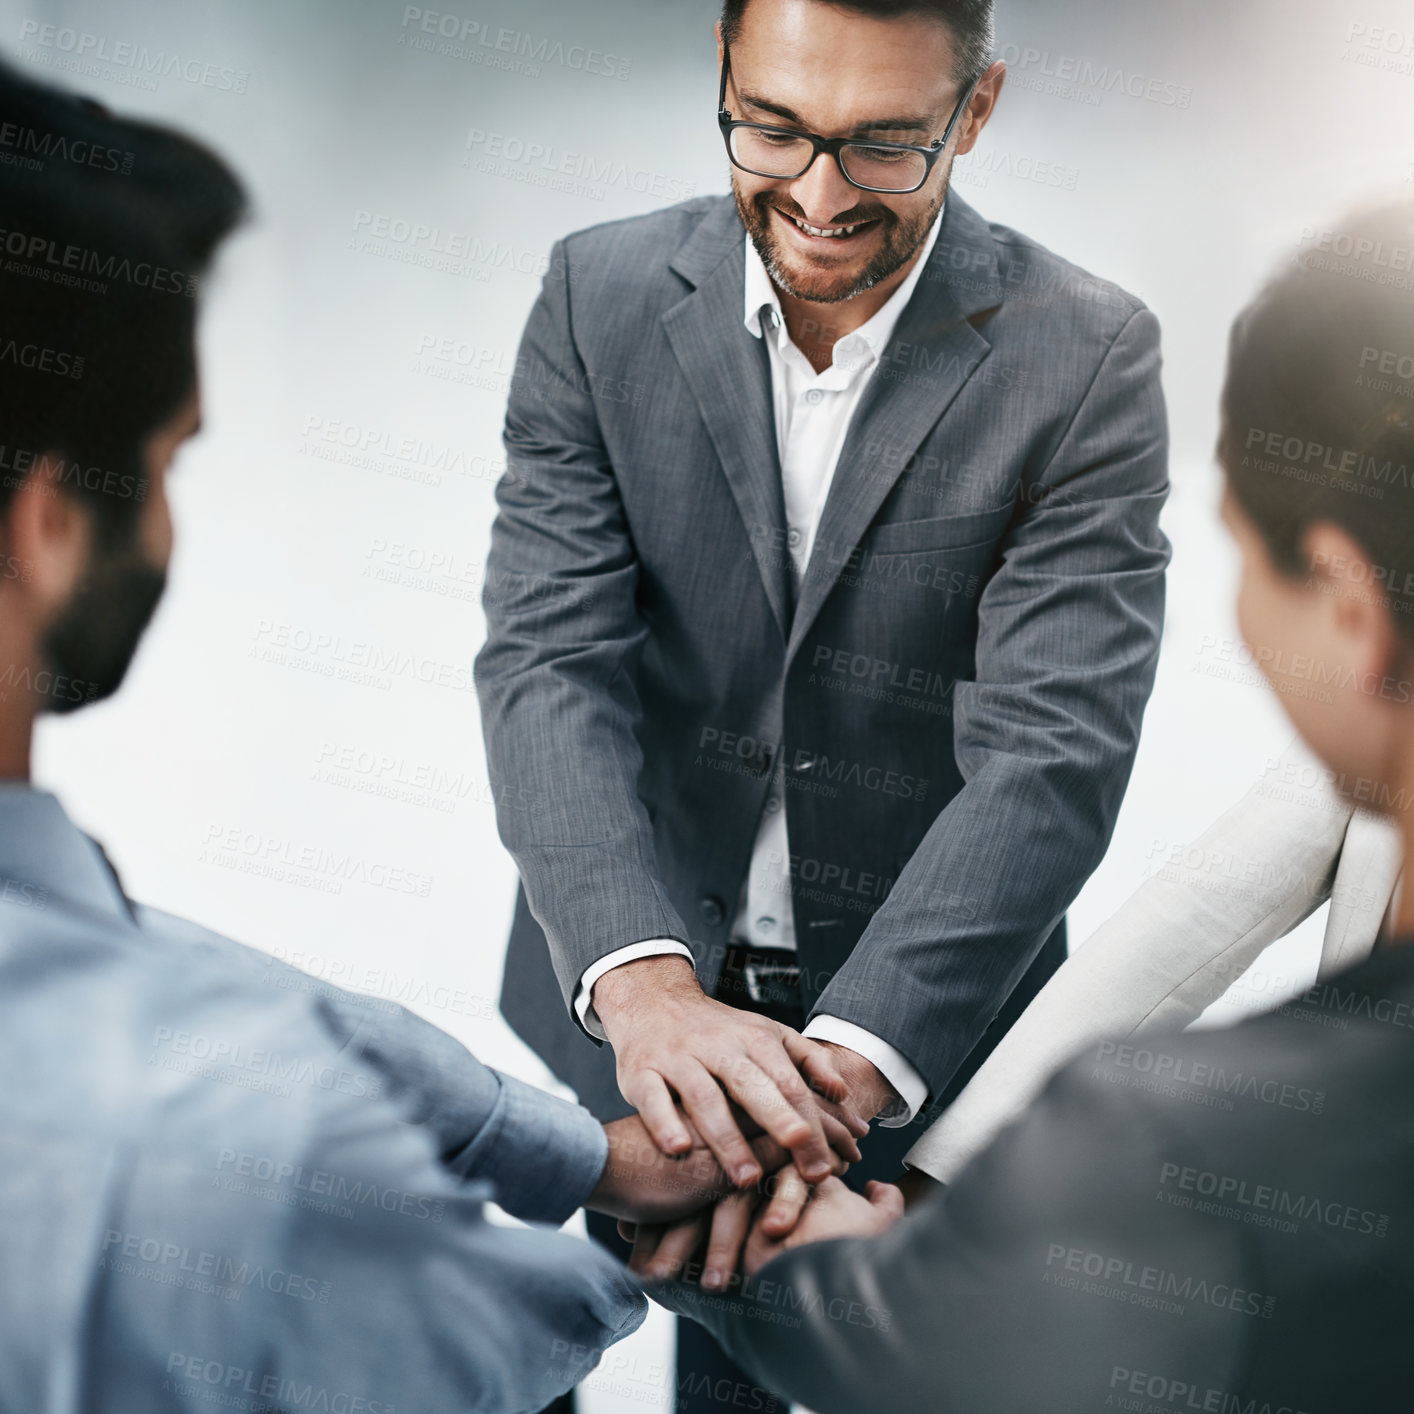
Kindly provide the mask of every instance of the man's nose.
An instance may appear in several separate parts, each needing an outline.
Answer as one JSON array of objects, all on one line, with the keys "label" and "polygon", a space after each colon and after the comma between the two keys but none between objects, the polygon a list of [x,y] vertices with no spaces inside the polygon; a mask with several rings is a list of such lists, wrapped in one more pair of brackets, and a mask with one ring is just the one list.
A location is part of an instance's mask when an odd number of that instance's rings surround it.
[{"label": "man's nose", "polygon": [[824,227],[834,224],[837,216],[859,203],[862,193],[845,178],[835,157],[821,152],[806,172],[789,184],[789,193],[804,214],[804,219],[810,224]]}]

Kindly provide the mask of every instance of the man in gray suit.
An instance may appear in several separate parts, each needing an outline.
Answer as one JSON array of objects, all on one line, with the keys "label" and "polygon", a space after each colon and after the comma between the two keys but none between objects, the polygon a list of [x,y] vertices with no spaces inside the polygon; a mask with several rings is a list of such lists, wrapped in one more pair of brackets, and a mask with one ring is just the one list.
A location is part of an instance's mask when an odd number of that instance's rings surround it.
[{"label": "man in gray suit", "polygon": [[732,1100],[793,1149],[807,1179],[825,1164],[818,1121],[796,1073],[819,1080],[827,1052],[859,1112],[896,1127],[940,1103],[1065,956],[1064,911],[1104,852],[1127,781],[1156,662],[1168,545],[1157,524],[1168,486],[1157,321],[1140,302],[979,215],[947,187],[953,158],[974,145],[1002,88],[987,0],[911,0],[839,6],[819,0],[733,0],[722,17],[720,128],[731,156],[734,197],[711,197],[564,239],[524,333],[506,419],[507,472],[500,486],[485,600],[490,632],[476,669],[491,771],[505,789],[498,824],[522,876],[501,1003],[510,1022],[601,1117],[638,1111],[666,1151],[681,1143],[675,1097],[739,1183],[754,1177],[727,1103]]},{"label": "man in gray suit", "polygon": [[803,1077],[821,1082],[827,1052],[856,1111],[895,1129],[866,1143],[863,1173],[897,1171],[912,1118],[941,1106],[1065,957],[1064,911],[1104,853],[1129,774],[1156,666],[1168,545],[1157,524],[1168,486],[1157,320],[1139,301],[977,213],[947,187],[953,159],[974,146],[1001,92],[989,0],[730,0],[719,28],[720,130],[732,160],[733,197],[711,197],[577,233],[559,243],[518,353],[484,602],[490,630],[476,670],[492,778],[503,788],[498,825],[522,877],[501,999],[505,1017],[599,1116],[639,1112],[666,1151],[684,1140],[669,1107],[676,1098],[739,1184],[755,1177],[727,1104],[733,1100],[793,1151],[807,1180],[826,1162]]},{"label": "man in gray suit", "polygon": [[[489,1224],[487,1199],[528,1222],[559,1224],[586,1202],[610,1216],[700,1207],[726,1182],[700,1141],[687,1167],[665,1158],[636,1119],[609,1123],[482,1066],[450,1037],[393,1004],[339,991],[194,925],[129,901],[101,849],[28,779],[36,715],[71,710],[116,691],[162,590],[173,537],[164,484],[171,460],[199,421],[192,293],[243,204],[239,185],[217,158],[174,134],[114,118],[0,68],[0,125],[44,143],[45,162],[0,166],[6,258],[0,277],[6,357],[0,384],[0,545],[0,1074],[0,1407],[60,1413],[238,1408],[362,1410],[532,1409],[578,1382],[644,1316],[644,1297],[617,1262],[568,1235]],[[130,153],[132,170],[112,171],[90,155]],[[778,1165],[785,1155],[758,1138],[757,1161]]]}]

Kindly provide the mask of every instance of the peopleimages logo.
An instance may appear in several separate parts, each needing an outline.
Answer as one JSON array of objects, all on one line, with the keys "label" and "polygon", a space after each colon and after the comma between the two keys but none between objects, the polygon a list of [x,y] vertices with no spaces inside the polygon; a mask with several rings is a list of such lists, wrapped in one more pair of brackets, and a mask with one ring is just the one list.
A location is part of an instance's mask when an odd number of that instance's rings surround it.
[{"label": "peopleimages logo", "polygon": [[1218,1203],[1234,1205],[1233,1209],[1219,1215],[1244,1217],[1248,1214],[1270,1214],[1275,1217],[1312,1221],[1323,1226],[1383,1238],[1387,1235],[1390,1216],[1312,1194],[1296,1193],[1272,1185],[1253,1182],[1246,1178],[1223,1174],[1165,1161],[1161,1167],[1159,1187],[1214,1200]]},{"label": "peopleimages logo", "polygon": [[[290,1190],[291,1196],[310,1195],[354,1208],[375,1207],[387,1212],[439,1223],[445,1214],[445,1201],[390,1186],[381,1186],[369,1179],[351,1179],[341,1174],[246,1151],[222,1147],[215,1168],[225,1178],[252,1181]],[[247,1190],[222,1183],[227,1191],[242,1192]],[[256,1191],[253,1196],[264,1197],[270,1195]]]},{"label": "peopleimages logo", "polygon": [[556,65],[579,72],[624,80],[628,79],[632,60],[588,46],[559,41],[453,14],[409,6],[404,9],[399,45],[475,63],[486,63],[539,77],[541,64]]},{"label": "peopleimages logo", "polygon": [[[1276,1297],[1232,1285],[1135,1262],[1126,1258],[1053,1243],[1049,1245],[1044,1282],[1100,1295],[1117,1295],[1134,1305],[1176,1307],[1170,1314],[1183,1314],[1183,1303],[1194,1302],[1270,1320],[1276,1306]],[[1088,1278],[1088,1282],[1069,1281],[1065,1278]]]},{"label": "peopleimages logo", "polygon": [[677,176],[630,166],[619,158],[561,148],[554,144],[474,127],[469,130],[463,146],[467,154],[478,153],[478,157],[464,156],[462,167],[543,185],[572,184],[555,188],[601,192],[613,188],[680,202],[696,195],[695,183]]},{"label": "peopleimages logo", "polygon": [[[332,1390],[293,1378],[234,1365],[190,1353],[171,1352],[166,1367],[169,1377],[191,1382],[188,1390],[165,1379],[162,1388],[203,1400],[238,1408],[296,1408],[325,1411],[331,1414],[394,1414],[395,1406],[389,1402],[343,1391]],[[260,1403],[251,1404],[244,1396]]]},{"label": "peopleimages logo", "polygon": [[136,155],[130,151],[109,147],[67,134],[40,130],[13,122],[3,122],[0,128],[0,161],[12,155],[28,164],[31,170],[40,170],[49,159],[126,175],[132,171]]},{"label": "peopleimages logo", "polygon": [[1111,1067],[1151,1076],[1158,1080],[1214,1092],[1224,1096],[1235,1096],[1298,1111],[1320,1114],[1324,1111],[1326,1093],[1268,1077],[1263,1077],[1152,1049],[1109,1040],[1100,1042],[1096,1055],[1098,1061]]},{"label": "peopleimages logo", "polygon": [[[243,95],[250,79],[246,71],[205,61],[172,50],[158,49],[69,27],[26,20],[20,25],[21,59],[74,72],[106,77],[119,77],[131,84],[148,89],[155,88],[157,78],[176,78],[192,84]],[[101,65],[120,72],[106,75]],[[33,41],[39,49],[30,49],[24,42]]]},{"label": "peopleimages logo", "polygon": [[[1091,91],[1093,103],[1098,104],[1105,94],[1116,94],[1185,110],[1191,106],[1193,91],[1191,87],[1106,64],[1097,64],[1089,59],[1055,54],[1038,48],[1008,44],[1001,47],[1000,56],[1010,70],[1007,81],[1025,87],[1067,95],[1063,90],[1066,85]],[[1046,80],[1054,87],[1047,89]]]},{"label": "peopleimages logo", "polygon": [[179,294],[194,298],[199,290],[198,278],[146,261],[134,261],[111,251],[102,252],[71,244],[62,245],[49,235],[0,227],[0,253],[14,258],[7,267],[9,272],[98,293],[106,293],[106,281],[119,281],[162,293]]}]

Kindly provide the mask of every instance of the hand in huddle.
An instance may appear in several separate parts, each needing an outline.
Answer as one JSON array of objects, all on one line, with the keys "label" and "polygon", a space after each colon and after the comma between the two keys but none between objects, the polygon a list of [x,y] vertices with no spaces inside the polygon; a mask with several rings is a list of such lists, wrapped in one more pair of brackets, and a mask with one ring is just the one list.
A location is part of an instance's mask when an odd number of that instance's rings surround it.
[{"label": "hand in huddle", "polygon": [[751,1277],[775,1257],[802,1244],[852,1236],[870,1236],[885,1231],[904,1214],[904,1196],[897,1185],[871,1181],[863,1195],[851,1191],[836,1175],[810,1186],[793,1164],[781,1168],[753,1191],[728,1191],[713,1206],[673,1222],[641,1222],[635,1229],[621,1222],[620,1231],[635,1242],[629,1267],[647,1281],[696,1280],[706,1291],[724,1290],[736,1279],[739,1265]]}]

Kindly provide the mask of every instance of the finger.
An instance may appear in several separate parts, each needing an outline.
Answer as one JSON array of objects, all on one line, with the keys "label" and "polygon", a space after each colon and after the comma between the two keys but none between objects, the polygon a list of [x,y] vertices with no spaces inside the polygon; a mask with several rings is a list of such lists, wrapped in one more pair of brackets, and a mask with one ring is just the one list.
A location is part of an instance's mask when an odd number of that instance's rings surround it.
[{"label": "finger", "polygon": [[791,1161],[791,1152],[779,1144],[768,1135],[764,1134],[750,1140],[750,1146],[765,1175],[771,1174]]},{"label": "finger", "polygon": [[743,1260],[743,1268],[748,1276],[754,1277],[759,1270],[775,1257],[780,1255],[786,1250],[783,1242],[767,1237],[759,1223],[753,1227],[746,1244]]},{"label": "finger", "polygon": [[756,1139],[764,1133],[760,1125],[734,1102],[729,1101],[733,1118],[745,1138],[749,1141]]},{"label": "finger", "polygon": [[665,1228],[657,1241],[645,1250],[641,1259],[637,1246],[630,1266],[647,1280],[666,1281],[679,1277],[687,1263],[693,1258],[707,1232],[709,1216],[704,1212]]},{"label": "finger", "polygon": [[829,1051],[786,1027],[782,1038],[786,1052],[797,1069],[814,1088],[836,1103],[846,1100],[849,1088]]},{"label": "finger", "polygon": [[671,1156],[688,1151],[692,1145],[691,1135],[681,1120],[666,1083],[661,1075],[652,1071],[643,1071],[634,1076],[630,1084],[623,1089],[625,1097],[637,1110],[650,1136],[664,1154]]},{"label": "finger", "polygon": [[[634,1245],[628,1263],[630,1269],[641,1274],[656,1251],[666,1229],[667,1225],[660,1223],[640,1223],[635,1226],[632,1240]],[[621,1236],[625,1224],[620,1223]]]},{"label": "finger", "polygon": [[862,1154],[856,1140],[842,1121],[832,1114],[822,1112],[822,1126],[827,1142],[836,1157],[834,1168],[835,1174],[842,1174],[847,1168],[849,1163],[862,1162]]},{"label": "finger", "polygon": [[822,1113],[830,1115],[842,1122],[854,1138],[864,1138],[870,1131],[870,1122],[847,1103],[837,1103],[829,1100],[816,1091],[814,1098],[816,1106]]},{"label": "finger", "polygon": [[794,1166],[788,1166],[775,1175],[771,1199],[760,1219],[759,1225],[764,1235],[771,1238],[783,1238],[794,1229],[811,1195],[811,1187]]},{"label": "finger", "polygon": [[713,1210],[702,1281],[703,1289],[716,1290],[726,1287],[735,1271],[757,1201],[756,1193],[736,1192],[725,1196]]},{"label": "finger", "polygon": [[[811,1129],[815,1106],[804,1084],[774,1040],[768,1040],[765,1045],[753,1041],[746,1054],[739,1054],[717,1072],[718,1078],[733,1102],[733,1112],[744,1115],[746,1127],[756,1127],[789,1149],[805,1140]],[[772,1050],[779,1063],[773,1070],[770,1055]]]},{"label": "finger", "polygon": [[[832,1169],[832,1156],[824,1136],[818,1110],[795,1072],[786,1065],[789,1080],[779,1081],[754,1061],[743,1055],[722,1080],[733,1097],[778,1143],[791,1150],[796,1163],[809,1175],[823,1177]],[[796,1109],[787,1090],[797,1092],[806,1112],[802,1113]]]},{"label": "finger", "polygon": [[816,1096],[804,1082],[783,1045],[774,1040],[751,1048],[751,1058],[777,1088],[781,1097],[809,1127],[809,1132],[794,1140],[778,1129],[771,1131],[774,1138],[792,1148],[797,1163],[808,1178],[823,1178],[836,1167],[834,1155],[822,1123],[823,1109]]},{"label": "finger", "polygon": [[618,1219],[616,1226],[619,1237],[630,1244],[636,1243],[637,1231],[639,1224],[625,1219]]},{"label": "finger", "polygon": [[672,1078],[679,1098],[690,1120],[729,1178],[739,1187],[750,1187],[763,1175],[753,1152],[734,1121],[726,1097],[716,1079],[698,1062],[690,1061]]}]

